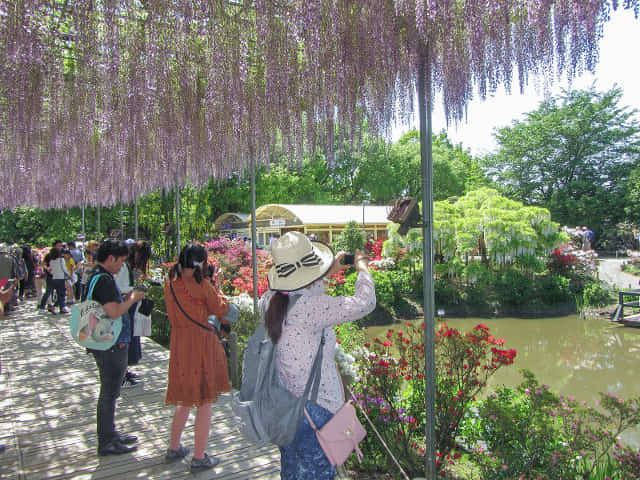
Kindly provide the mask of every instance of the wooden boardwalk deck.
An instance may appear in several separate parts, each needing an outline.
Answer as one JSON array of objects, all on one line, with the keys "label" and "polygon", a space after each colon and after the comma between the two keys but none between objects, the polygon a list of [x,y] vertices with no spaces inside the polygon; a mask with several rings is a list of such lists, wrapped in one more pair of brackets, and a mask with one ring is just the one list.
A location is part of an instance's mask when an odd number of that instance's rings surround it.
[{"label": "wooden boardwalk deck", "polygon": [[[139,436],[139,449],[132,454],[102,457],[97,456],[95,412],[99,387],[94,359],[73,342],[68,331],[68,316],[36,314],[35,302],[28,302],[0,321],[0,358],[3,364],[0,379],[0,442],[8,448],[0,456],[0,480],[80,479],[149,479],[153,480],[206,479],[279,479],[279,451],[272,447],[255,448],[244,441],[232,425],[229,395],[223,395],[214,406],[208,452],[221,458],[221,463],[212,471],[190,474],[188,466],[189,459],[167,466],[163,461],[168,442],[173,408],[164,405],[169,354],[167,350],[148,339],[143,339],[143,360],[134,370],[143,377],[143,385],[123,390],[116,412],[116,425],[123,432]],[[193,449],[193,413],[183,435],[183,443]]]}]

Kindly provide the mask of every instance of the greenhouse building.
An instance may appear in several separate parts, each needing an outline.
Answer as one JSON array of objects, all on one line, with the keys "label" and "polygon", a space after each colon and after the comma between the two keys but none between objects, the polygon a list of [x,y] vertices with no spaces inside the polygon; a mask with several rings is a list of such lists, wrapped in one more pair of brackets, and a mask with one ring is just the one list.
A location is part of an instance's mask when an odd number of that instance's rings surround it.
[{"label": "greenhouse building", "polygon": [[[386,218],[392,206],[354,205],[299,205],[267,204],[256,209],[256,225],[258,245],[268,247],[272,241],[288,231],[298,231],[314,237],[329,244],[333,241],[333,237],[341,232],[349,221],[354,221],[364,226],[367,235],[375,239],[388,237],[386,226],[390,221]],[[241,236],[250,236],[252,217],[246,214],[226,213],[216,219],[216,227],[219,233]]]}]

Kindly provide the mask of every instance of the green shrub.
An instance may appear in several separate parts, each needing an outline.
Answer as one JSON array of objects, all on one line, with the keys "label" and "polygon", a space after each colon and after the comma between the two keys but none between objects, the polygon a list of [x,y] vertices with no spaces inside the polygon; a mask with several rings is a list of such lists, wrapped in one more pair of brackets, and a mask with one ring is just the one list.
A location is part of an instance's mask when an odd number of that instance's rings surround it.
[{"label": "green shrub", "polygon": [[640,423],[639,398],[625,400],[609,394],[600,394],[599,410],[583,405],[571,397],[560,395],[539,383],[531,371],[521,370],[524,380],[515,390],[502,386],[479,404],[476,418],[467,417],[462,435],[467,445],[474,446],[473,459],[481,469],[481,478],[488,480],[535,479],[578,479],[605,480],[598,476],[604,472],[609,473],[611,479],[623,479],[640,478],[640,456],[631,449],[620,444],[619,437],[625,430],[636,428]]},{"label": "green shrub", "polygon": [[461,303],[461,294],[459,289],[453,284],[452,284],[445,279],[437,279],[434,283],[434,296],[435,304],[439,306],[449,306]]},{"label": "green shrub", "polygon": [[380,272],[385,274],[389,279],[394,292],[395,297],[407,294],[411,292],[411,279],[408,270],[403,269],[401,270],[385,270]]},{"label": "green shrub", "polygon": [[352,353],[356,347],[362,346],[365,342],[364,327],[361,326],[359,321],[352,321],[336,325],[334,328],[338,341],[342,346],[345,353]]},{"label": "green shrub", "polygon": [[536,296],[543,304],[552,305],[565,302],[572,297],[570,287],[570,283],[569,279],[560,275],[544,275],[536,278]]},{"label": "green shrub", "polygon": [[504,271],[498,276],[495,287],[498,299],[502,304],[512,306],[521,306],[531,302],[531,300],[535,293],[534,288],[534,282],[527,276],[515,270],[510,269]]},{"label": "green shrub", "polygon": [[615,303],[616,299],[612,290],[605,282],[597,281],[593,281],[585,284],[582,294],[583,304],[586,307],[602,307],[610,304]]},{"label": "green shrub", "polygon": [[159,344],[167,348],[169,348],[171,328],[166,312],[166,307],[164,297],[164,290],[163,286],[151,286],[146,293],[146,297],[154,302],[154,310],[152,313],[152,334],[150,338]]},{"label": "green shrub", "polygon": [[335,252],[344,251],[354,254],[357,249],[363,250],[366,243],[366,236],[360,225],[354,221],[350,221],[345,225],[345,229],[335,237],[332,243],[332,246]]},{"label": "green shrub", "polygon": [[372,270],[371,273],[374,280],[377,302],[387,307],[392,307],[399,296],[395,294],[392,282],[387,273],[388,272]]}]

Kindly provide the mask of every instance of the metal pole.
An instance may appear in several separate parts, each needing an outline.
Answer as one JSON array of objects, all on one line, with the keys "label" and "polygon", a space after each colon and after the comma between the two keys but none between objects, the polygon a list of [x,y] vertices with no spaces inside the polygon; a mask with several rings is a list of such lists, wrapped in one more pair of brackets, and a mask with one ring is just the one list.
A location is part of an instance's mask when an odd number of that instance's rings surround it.
[{"label": "metal pole", "polygon": [[180,228],[180,191],[179,186],[176,186],[176,214],[177,236],[177,253],[179,256],[181,243]]},{"label": "metal pole", "polygon": [[123,213],[123,205],[121,200],[120,205],[120,224],[121,240],[124,241],[124,232]]},{"label": "metal pole", "polygon": [[433,274],[433,178],[431,101],[432,97],[431,73],[428,45],[420,56],[420,62],[418,74],[418,91],[422,185],[423,229],[423,269],[424,291],[425,349],[425,375],[426,441],[425,474],[427,480],[436,480],[435,398],[435,330],[434,307]]},{"label": "metal pole", "polygon": [[256,167],[255,162],[255,158],[251,144],[250,143],[251,167],[251,176],[250,180],[251,186],[251,216],[252,222],[251,226],[252,244],[252,258],[253,280],[253,285],[254,315],[257,321],[258,311],[258,291],[257,287],[258,283],[257,266],[257,239],[256,216],[256,203],[255,180],[255,171]]},{"label": "metal pole", "polygon": [[82,208],[82,232],[83,240],[84,242],[85,232],[85,206],[83,203]]},{"label": "metal pole", "polygon": [[138,213],[138,209],[137,196],[134,200],[134,206],[135,226],[135,240],[138,241],[139,237]]}]

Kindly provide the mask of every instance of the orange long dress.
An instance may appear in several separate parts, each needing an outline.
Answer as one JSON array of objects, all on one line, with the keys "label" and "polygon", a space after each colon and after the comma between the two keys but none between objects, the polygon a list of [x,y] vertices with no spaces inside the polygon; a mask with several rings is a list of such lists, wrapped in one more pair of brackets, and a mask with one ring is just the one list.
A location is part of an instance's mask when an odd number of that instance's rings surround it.
[{"label": "orange long dress", "polygon": [[[176,304],[167,278],[165,282],[165,300],[168,317],[171,325],[170,354],[168,384],[165,401],[166,405],[199,406],[216,401],[218,394],[230,391],[230,387],[225,352],[216,333],[206,331],[188,320]],[[209,281],[204,280],[199,284],[191,277],[182,277],[172,281],[175,294],[183,310],[194,320],[207,327],[207,316],[214,315],[221,317],[227,313],[229,307],[226,299]]]}]

